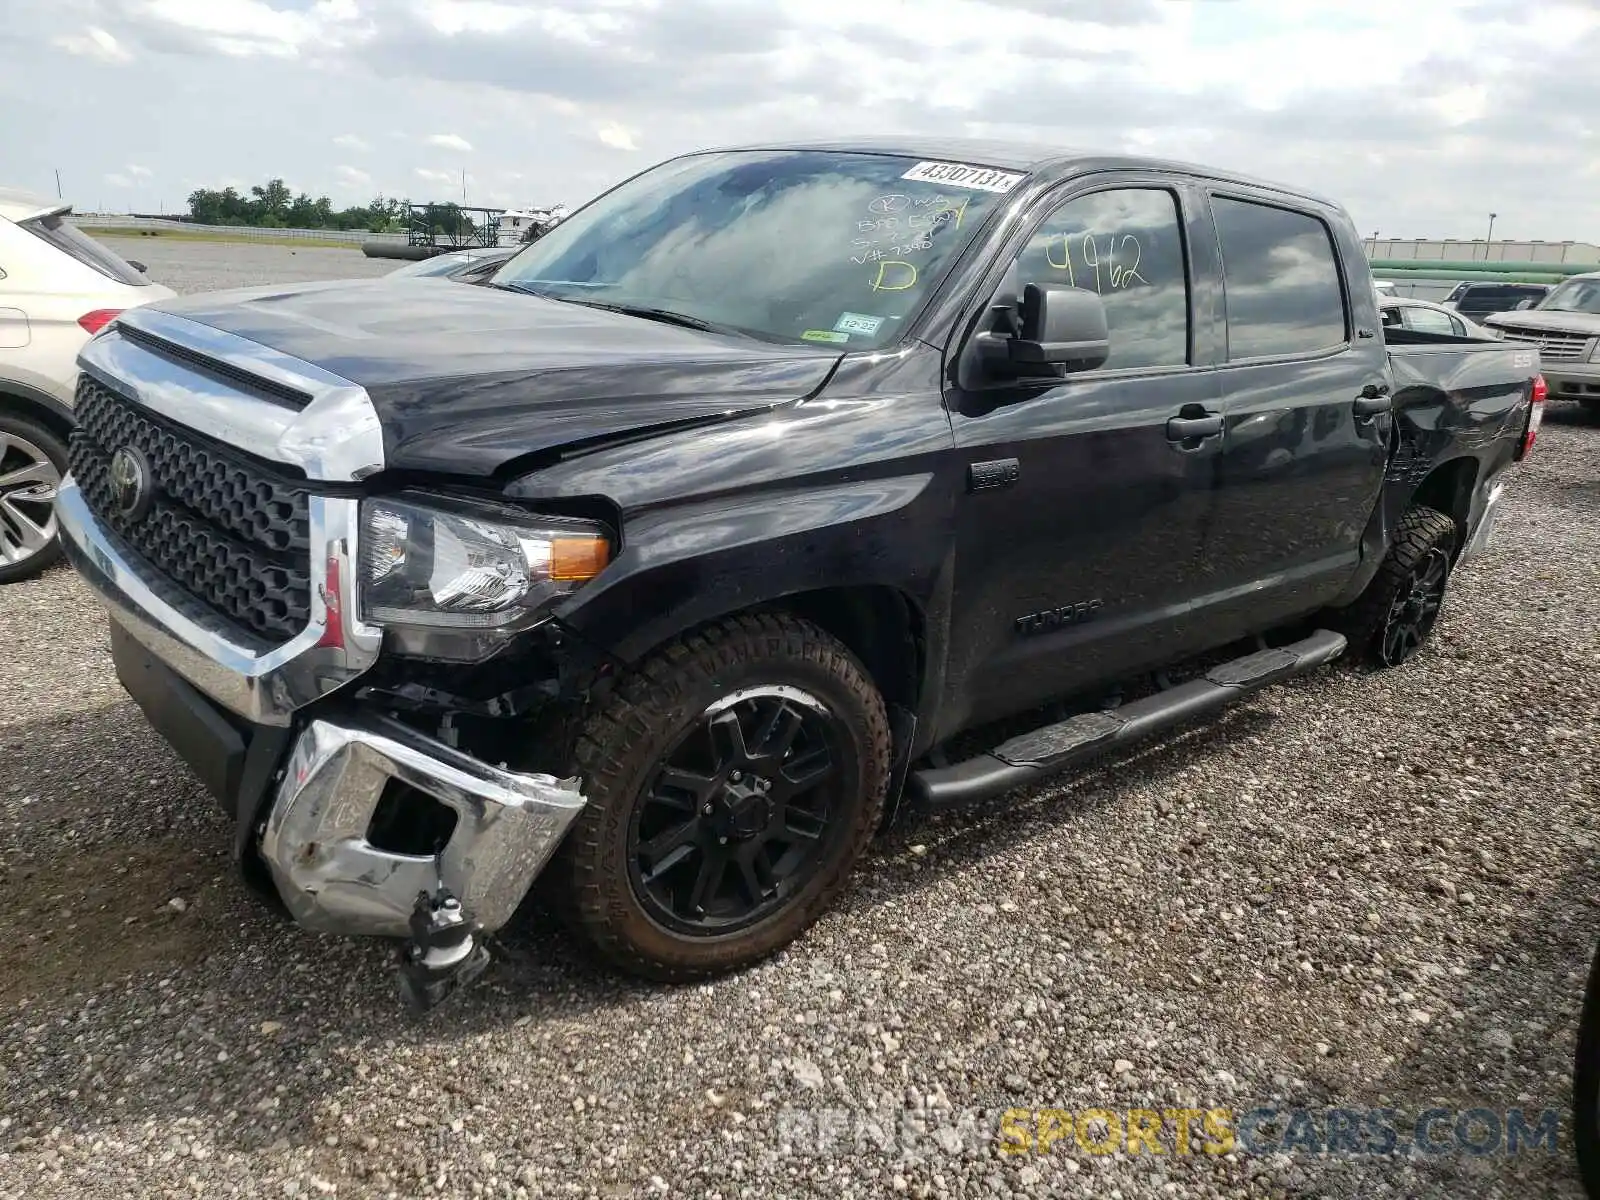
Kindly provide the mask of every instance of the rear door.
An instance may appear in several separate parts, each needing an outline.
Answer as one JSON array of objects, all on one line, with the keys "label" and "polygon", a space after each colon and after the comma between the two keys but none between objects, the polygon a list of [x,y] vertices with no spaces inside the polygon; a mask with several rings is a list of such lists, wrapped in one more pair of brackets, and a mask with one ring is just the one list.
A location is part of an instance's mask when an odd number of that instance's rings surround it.
[{"label": "rear door", "polygon": [[[1229,189],[1212,190],[1209,200],[1222,261],[1226,358],[1219,374],[1228,434],[1218,465],[1217,509],[1204,557],[1205,587],[1196,605],[1219,641],[1310,612],[1335,598],[1360,560],[1361,536],[1383,485],[1389,429],[1387,360],[1378,330],[1354,328],[1349,300],[1355,286],[1366,287],[1365,263],[1343,264],[1330,213],[1271,194]],[[1352,236],[1344,252],[1360,254]]]},{"label": "rear door", "polygon": [[[1192,253],[1204,199],[1178,183],[1153,175],[1104,175],[1066,187],[1036,203],[992,269],[1018,264],[1018,282],[1097,290],[1106,305],[1112,350],[1105,366],[1053,380],[951,389],[947,396],[957,447],[968,473],[967,493],[960,499],[944,725],[955,728],[1006,714],[1173,657],[1185,644],[1198,553],[1211,513],[1211,491],[1221,424],[1213,357],[1214,255],[1205,259],[1199,287]],[[1168,422],[1181,417],[1216,420],[1216,436],[1173,441]]]}]

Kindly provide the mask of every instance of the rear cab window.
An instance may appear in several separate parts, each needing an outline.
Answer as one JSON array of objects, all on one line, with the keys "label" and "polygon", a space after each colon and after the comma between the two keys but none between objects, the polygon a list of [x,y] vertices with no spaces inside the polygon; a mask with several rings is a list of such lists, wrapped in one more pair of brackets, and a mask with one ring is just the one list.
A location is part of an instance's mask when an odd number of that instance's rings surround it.
[{"label": "rear cab window", "polygon": [[1259,358],[1312,357],[1329,353],[1349,343],[1349,334],[1344,291],[1330,230],[1319,218],[1300,211],[1213,194],[1211,204],[1220,244],[1224,282],[1228,358],[1230,362]]},{"label": "rear cab window", "polygon": [[108,278],[120,283],[132,286],[147,286],[151,281],[130,264],[68,222],[60,214],[50,214],[27,219],[18,223],[20,228]]}]

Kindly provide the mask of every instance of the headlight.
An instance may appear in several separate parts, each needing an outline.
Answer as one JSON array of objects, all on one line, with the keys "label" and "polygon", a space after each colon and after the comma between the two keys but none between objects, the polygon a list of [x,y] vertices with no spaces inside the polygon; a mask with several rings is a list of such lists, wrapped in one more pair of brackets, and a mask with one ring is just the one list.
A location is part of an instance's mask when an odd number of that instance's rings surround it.
[{"label": "headlight", "polygon": [[509,506],[402,495],[364,500],[362,507],[362,605],[364,618],[376,624],[507,632],[598,574],[611,559],[611,545],[605,528],[591,522],[531,515]]}]

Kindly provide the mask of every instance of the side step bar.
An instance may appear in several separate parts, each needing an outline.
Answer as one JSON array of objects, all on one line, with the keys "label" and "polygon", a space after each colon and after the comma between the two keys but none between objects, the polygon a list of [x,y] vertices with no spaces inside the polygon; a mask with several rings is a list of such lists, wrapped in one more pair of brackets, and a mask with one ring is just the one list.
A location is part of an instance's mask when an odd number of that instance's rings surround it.
[{"label": "side step bar", "polygon": [[912,771],[905,784],[911,803],[933,810],[952,808],[996,797],[1012,789],[1038,781],[1103,752],[1179,724],[1210,715],[1267,686],[1314,669],[1342,655],[1347,639],[1335,632],[1320,629],[1306,638],[1281,648],[1261,650],[1215,666],[1203,676],[1110,711],[1085,713],[1014,737],[989,752],[950,766]]}]

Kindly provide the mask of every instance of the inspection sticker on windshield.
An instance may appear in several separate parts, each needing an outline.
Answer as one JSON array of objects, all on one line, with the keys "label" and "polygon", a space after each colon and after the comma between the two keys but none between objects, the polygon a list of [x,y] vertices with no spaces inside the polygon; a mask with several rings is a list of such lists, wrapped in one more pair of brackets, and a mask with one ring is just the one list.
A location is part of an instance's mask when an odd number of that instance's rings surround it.
[{"label": "inspection sticker on windshield", "polygon": [[846,343],[849,338],[847,333],[824,330],[806,330],[800,335],[803,340],[818,342],[837,343]]},{"label": "inspection sticker on windshield", "polygon": [[874,336],[883,324],[884,318],[844,311],[840,316],[832,329],[847,334],[859,334],[865,336]]},{"label": "inspection sticker on windshield", "polygon": [[947,162],[925,161],[917,164],[900,177],[905,180],[934,183],[1005,194],[1024,178],[1024,174],[1002,171],[980,166]]}]

